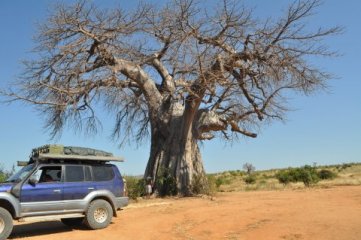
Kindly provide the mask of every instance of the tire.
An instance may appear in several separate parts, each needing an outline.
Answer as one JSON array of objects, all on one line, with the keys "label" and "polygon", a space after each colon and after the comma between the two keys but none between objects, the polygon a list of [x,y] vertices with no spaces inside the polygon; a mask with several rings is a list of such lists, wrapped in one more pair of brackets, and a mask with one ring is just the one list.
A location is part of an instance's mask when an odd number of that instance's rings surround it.
[{"label": "tire", "polygon": [[87,210],[84,220],[85,225],[91,229],[96,230],[94,229],[99,229],[106,228],[110,223],[112,219],[113,215],[113,211],[111,206],[108,201],[102,200],[96,200],[92,202],[91,202]]},{"label": "tire", "polygon": [[0,207],[0,240],[4,240],[8,238],[8,237],[11,233],[13,228],[13,220],[11,214],[5,209]]},{"label": "tire", "polygon": [[71,227],[75,226],[79,226],[83,223],[84,219],[85,218],[63,218],[65,219],[61,219],[61,222],[65,225]]}]

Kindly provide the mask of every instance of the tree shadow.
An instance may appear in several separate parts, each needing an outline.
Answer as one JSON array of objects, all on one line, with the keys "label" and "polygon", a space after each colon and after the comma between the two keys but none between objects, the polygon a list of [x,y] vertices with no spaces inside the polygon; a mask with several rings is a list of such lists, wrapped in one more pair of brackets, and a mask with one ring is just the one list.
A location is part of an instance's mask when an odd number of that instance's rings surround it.
[{"label": "tree shadow", "polygon": [[59,221],[50,221],[52,222],[47,222],[27,223],[23,224],[15,225],[11,235],[10,235],[9,239],[23,238],[28,237],[46,235],[57,233],[68,232],[69,232],[76,228],[73,228],[69,227],[63,224]]}]

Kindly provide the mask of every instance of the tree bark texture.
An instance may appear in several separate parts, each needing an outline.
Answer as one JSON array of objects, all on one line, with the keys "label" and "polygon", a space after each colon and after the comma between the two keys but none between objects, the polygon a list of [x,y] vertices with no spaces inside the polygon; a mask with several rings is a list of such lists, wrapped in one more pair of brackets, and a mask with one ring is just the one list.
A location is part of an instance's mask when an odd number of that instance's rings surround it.
[{"label": "tree bark texture", "polygon": [[[156,184],[154,185],[156,193],[160,194],[173,186],[164,186],[161,184],[170,184],[169,182],[159,181],[163,178],[173,178],[177,193],[184,196],[188,196],[194,194],[193,187],[193,178],[205,179],[205,173],[197,139],[195,137],[192,128],[193,120],[189,118],[190,116],[178,106],[175,110],[171,111],[171,115],[168,116],[166,120],[151,122],[151,147],[149,160],[145,172],[144,177],[147,178],[151,177]],[[206,184],[206,181],[202,181],[201,184]]]}]

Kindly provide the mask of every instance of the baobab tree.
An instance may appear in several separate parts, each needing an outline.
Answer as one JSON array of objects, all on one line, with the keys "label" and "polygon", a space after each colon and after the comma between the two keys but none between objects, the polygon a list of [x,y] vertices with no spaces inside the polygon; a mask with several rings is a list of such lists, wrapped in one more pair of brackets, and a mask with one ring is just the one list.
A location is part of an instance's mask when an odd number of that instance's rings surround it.
[{"label": "baobab tree", "polygon": [[223,1],[215,10],[207,9],[207,5],[189,0],[176,0],[159,7],[142,3],[131,12],[118,8],[102,10],[87,1],[81,1],[73,5],[58,5],[43,24],[39,26],[36,42],[35,57],[24,62],[25,72],[16,85],[3,92],[10,101],[23,101],[36,106],[45,118],[45,126],[50,129],[51,134],[59,134],[66,125],[88,132],[94,132],[100,124],[95,110],[101,106],[113,113],[115,122],[113,135],[118,141],[129,140],[140,140],[149,134],[151,144],[149,160],[145,172],[145,177],[151,177],[155,183],[164,170],[174,178],[179,194],[191,196],[193,180],[203,178],[205,173],[198,145],[200,141],[211,140],[218,137],[231,141],[236,140],[237,136],[256,137],[259,127],[274,120],[282,120],[287,109],[285,93],[292,91],[308,94],[323,87],[331,76],[309,62],[311,56],[330,56],[334,55],[323,43],[323,39],[340,31],[338,27],[314,29],[305,22],[319,4],[318,0],[297,1],[289,6],[282,17],[263,21],[253,16],[252,12],[235,1]]}]

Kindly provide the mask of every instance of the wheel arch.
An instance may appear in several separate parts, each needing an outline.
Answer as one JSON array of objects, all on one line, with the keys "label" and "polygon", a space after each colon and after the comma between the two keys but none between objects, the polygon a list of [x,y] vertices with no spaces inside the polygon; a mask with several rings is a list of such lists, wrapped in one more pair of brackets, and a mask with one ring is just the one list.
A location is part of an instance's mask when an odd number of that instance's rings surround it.
[{"label": "wheel arch", "polygon": [[106,201],[111,205],[113,213],[113,217],[117,217],[117,214],[115,205],[111,198],[110,198],[106,196],[97,196],[95,197],[91,200],[89,204],[94,201],[97,200],[102,200]]},{"label": "wheel arch", "polygon": [[15,207],[10,203],[11,202],[5,199],[0,199],[0,207],[8,211],[11,215],[14,220],[16,218],[16,214]]}]

